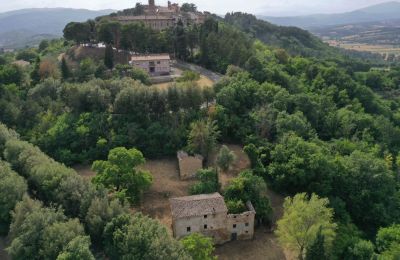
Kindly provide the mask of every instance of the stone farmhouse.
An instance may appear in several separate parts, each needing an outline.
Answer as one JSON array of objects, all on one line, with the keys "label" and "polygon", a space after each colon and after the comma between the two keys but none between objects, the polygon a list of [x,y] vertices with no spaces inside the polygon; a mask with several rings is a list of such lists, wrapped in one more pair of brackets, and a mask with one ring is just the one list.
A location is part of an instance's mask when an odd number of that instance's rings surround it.
[{"label": "stone farmhouse", "polygon": [[230,241],[239,240],[245,240],[252,239],[254,234],[254,223],[256,213],[250,201],[246,204],[248,211],[238,214],[228,214],[228,210],[223,197],[218,193],[206,194],[191,196],[170,199],[172,215],[172,224],[174,237],[178,239],[196,232],[212,238],[215,244],[222,244]]},{"label": "stone farmhouse", "polygon": [[130,65],[144,70],[152,76],[156,76],[169,75],[171,71],[171,60],[169,54],[153,54],[151,55],[136,55],[132,56],[130,61],[129,62]]},{"label": "stone farmhouse", "polygon": [[154,30],[160,31],[168,28],[173,27],[180,21],[185,25],[196,24],[200,24],[204,23],[206,16],[204,13],[198,12],[181,12],[179,5],[175,3],[174,4],[169,1],[167,7],[160,6],[156,6],[154,0],[149,0],[147,5],[142,6],[144,9],[143,14],[136,16],[118,16],[114,18],[121,23],[125,24],[135,22],[141,22],[150,27]]},{"label": "stone farmhouse", "polygon": [[179,151],[177,154],[180,178],[181,180],[185,180],[190,179],[195,177],[198,170],[202,169],[203,167],[203,162],[204,158],[200,155],[197,155],[191,156],[187,153],[183,151]]}]

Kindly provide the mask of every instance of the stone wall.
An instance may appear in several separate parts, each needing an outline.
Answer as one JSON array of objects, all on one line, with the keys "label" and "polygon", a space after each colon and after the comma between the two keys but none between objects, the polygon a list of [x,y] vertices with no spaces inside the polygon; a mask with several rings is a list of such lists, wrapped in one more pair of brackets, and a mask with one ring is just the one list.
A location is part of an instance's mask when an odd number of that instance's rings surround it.
[{"label": "stone wall", "polygon": [[179,167],[180,177],[183,180],[194,178],[196,175],[197,171],[203,168],[203,157],[199,155],[191,156],[190,156],[186,153],[182,151],[179,151],[177,155]]},{"label": "stone wall", "polygon": [[247,202],[247,206],[249,210],[240,214],[228,214],[227,217],[227,229],[231,235],[231,239],[243,240],[252,239],[254,234],[254,223],[256,213],[251,203]]},{"label": "stone wall", "polygon": [[[173,220],[173,227],[174,237],[178,239],[184,237],[193,233],[200,233],[204,235],[213,238],[215,244],[221,244],[226,242],[230,240],[230,235],[226,228],[226,219],[227,213],[220,213],[216,214],[184,218]],[[190,230],[187,229],[190,228]]]}]

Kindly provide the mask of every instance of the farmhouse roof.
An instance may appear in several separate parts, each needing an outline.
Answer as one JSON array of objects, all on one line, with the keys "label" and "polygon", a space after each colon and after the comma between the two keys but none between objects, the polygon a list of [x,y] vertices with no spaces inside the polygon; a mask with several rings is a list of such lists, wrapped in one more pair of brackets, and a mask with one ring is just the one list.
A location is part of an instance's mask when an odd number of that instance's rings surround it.
[{"label": "farmhouse roof", "polygon": [[224,198],[218,193],[214,193],[212,194],[205,194],[190,196],[175,198],[170,199],[171,209],[173,218],[180,218],[206,215],[220,213],[227,213],[228,210],[224,201]]}]

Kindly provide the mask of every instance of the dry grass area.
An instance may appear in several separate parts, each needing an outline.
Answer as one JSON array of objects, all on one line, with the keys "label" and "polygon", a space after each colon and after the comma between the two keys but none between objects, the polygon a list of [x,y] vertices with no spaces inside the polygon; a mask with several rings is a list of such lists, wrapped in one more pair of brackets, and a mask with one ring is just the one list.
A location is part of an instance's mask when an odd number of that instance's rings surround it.
[{"label": "dry grass area", "polygon": [[170,205],[169,202],[169,198],[185,196],[189,195],[188,191],[190,186],[196,182],[192,180],[186,181],[181,181],[179,178],[177,159],[172,159],[150,160],[147,161],[143,168],[151,172],[153,176],[153,183],[149,191],[145,193],[140,211],[149,216],[158,220],[170,230],[172,225]]},{"label": "dry grass area", "polygon": [[277,260],[288,259],[285,255],[283,250],[277,242],[276,236],[271,232],[263,227],[261,227],[256,229],[253,240],[242,241],[238,241],[230,242],[216,248],[215,254],[217,255],[219,260]]},{"label": "dry grass area", "polygon": [[[201,75],[199,80],[195,82],[199,85],[197,86],[199,86],[203,88],[206,87],[212,87],[214,83],[213,82],[212,80],[207,77],[203,75]],[[152,86],[162,90],[166,90],[174,83],[172,82],[167,82],[165,83],[153,84]]]},{"label": "dry grass area", "polygon": [[[172,224],[169,198],[184,196],[189,195],[188,191],[190,186],[196,182],[195,180],[183,181],[179,180],[179,172],[176,158],[167,158],[169,159],[152,160],[148,160],[142,168],[150,171],[153,176],[153,184],[150,189],[144,195],[143,202],[139,208],[134,209],[134,211],[139,210],[145,214],[160,221],[172,233],[171,226]],[[263,227],[256,228],[254,239],[249,241],[234,241],[217,247],[215,253],[220,260],[239,260],[243,259],[250,260],[269,260],[294,259],[290,254],[282,249],[277,242],[277,238],[271,230]],[[220,174],[220,180],[222,187],[226,187],[230,180],[236,177],[241,171],[250,167],[250,161],[239,145],[227,145],[235,154],[237,159],[232,168],[228,172]],[[271,191],[267,191],[274,211],[273,221],[274,222],[282,216],[283,212],[283,198]],[[73,168],[80,174],[86,178],[90,179],[94,176],[94,172],[89,167],[80,165]],[[212,163],[216,159],[211,159]]]}]

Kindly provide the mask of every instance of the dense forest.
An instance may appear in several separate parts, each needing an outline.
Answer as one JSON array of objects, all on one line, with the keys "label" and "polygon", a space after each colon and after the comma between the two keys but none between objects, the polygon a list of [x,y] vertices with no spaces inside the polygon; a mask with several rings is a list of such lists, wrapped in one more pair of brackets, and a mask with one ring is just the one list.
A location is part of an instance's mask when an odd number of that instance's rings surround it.
[{"label": "dense forest", "polygon": [[[251,161],[251,170],[241,174],[233,185],[224,194],[235,203],[239,194],[244,198],[254,198],[257,209],[269,211],[269,199],[253,190],[251,183],[259,183],[259,189],[269,188],[286,196],[307,193],[328,199],[326,216],[332,215],[335,233],[329,246],[324,246],[323,232],[312,238],[316,248],[319,237],[327,259],[398,259],[400,252],[400,203],[399,182],[400,160],[400,99],[395,95],[400,87],[400,68],[393,64],[386,70],[375,68],[382,65],[381,61],[354,59],[332,49],[307,33],[295,28],[281,28],[278,33],[248,14],[229,14],[223,19],[210,18],[201,26],[185,26],[178,24],[175,28],[156,33],[142,24],[122,25],[104,18],[82,23],[69,23],[64,30],[64,39],[41,43],[39,47],[0,56],[0,133],[0,231],[12,240],[8,253],[15,259],[89,259],[105,255],[113,259],[190,259],[193,255],[185,244],[175,240],[155,221],[139,213],[131,216],[126,202],[113,194],[109,194],[104,186],[88,182],[67,166],[108,159],[116,147],[137,148],[147,158],[170,156],[180,149],[190,147],[190,137],[199,122],[215,122],[212,127],[218,129],[217,141],[242,144]],[[148,75],[115,62],[112,47],[140,53],[167,52],[180,59],[195,63],[225,75],[212,89],[199,88],[192,80],[183,80],[164,90],[148,86]],[[103,42],[107,44],[103,60],[84,59],[73,66],[64,55],[73,45],[88,42]],[[16,60],[25,60],[32,64],[26,68],[12,63]],[[301,248],[311,260],[315,248]]]}]

